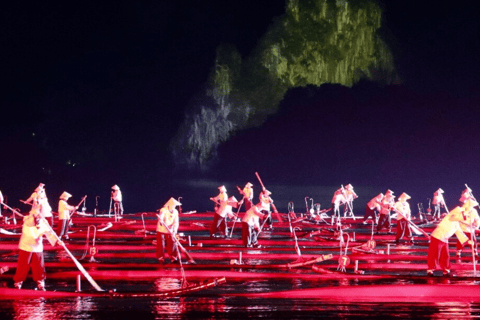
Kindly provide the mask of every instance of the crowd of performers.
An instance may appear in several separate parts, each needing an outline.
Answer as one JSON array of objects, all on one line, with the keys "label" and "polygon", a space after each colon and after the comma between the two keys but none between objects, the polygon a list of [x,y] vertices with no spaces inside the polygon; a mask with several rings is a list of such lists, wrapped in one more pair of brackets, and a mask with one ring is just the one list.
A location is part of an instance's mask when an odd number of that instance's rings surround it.
[{"label": "crowd of performers", "polygon": [[[30,269],[39,290],[45,290],[45,268],[43,254],[43,236],[45,235],[51,244],[64,246],[64,241],[69,239],[68,230],[74,213],[85,199],[75,206],[67,202],[73,196],[65,190],[59,198],[57,232],[53,232],[54,218],[46,193],[44,184],[40,183],[28,199],[20,201],[32,207],[24,218],[19,247],[18,265],[14,277],[14,286],[20,289]],[[441,188],[434,192],[432,204],[433,208],[432,219],[439,222],[431,234],[427,260],[428,267],[427,274],[432,276],[434,271],[441,270],[445,275],[449,275],[451,270],[448,241],[455,234],[457,254],[460,257],[466,244],[470,245],[475,255],[477,245],[475,232],[480,226],[480,218],[475,208],[479,205],[473,196],[471,189],[467,187],[461,194],[459,205],[449,211],[446,205]],[[264,230],[273,230],[272,212],[279,215],[271,197],[272,193],[263,187],[258,198],[258,202],[254,204],[253,184],[249,182],[242,188],[236,186],[243,199],[239,201],[233,196],[229,197],[225,185],[218,186],[219,194],[209,199],[215,203],[213,221],[210,228],[210,238],[231,237],[232,233],[227,226],[227,218],[242,224],[242,243],[247,248],[259,248],[258,235]],[[396,215],[396,226],[395,243],[399,244],[404,241],[408,245],[414,245],[414,230],[420,230],[412,221],[411,209],[408,200],[412,198],[404,191],[396,200],[393,190],[388,190],[384,193],[380,193],[367,202],[362,223],[376,225],[377,234],[386,229],[388,234],[392,232],[391,218]],[[156,257],[162,265],[167,258],[172,263],[181,263],[181,257],[179,247],[183,248],[178,240],[180,201],[171,197],[159,211],[156,232]],[[353,213],[353,201],[358,198],[350,183],[334,192],[330,209],[310,211],[310,218],[318,223],[325,222],[325,217],[331,218],[332,224],[341,225],[343,208],[343,219],[355,217]],[[119,187],[115,184],[111,189],[111,204],[116,214],[123,215],[122,195]],[[243,203],[245,215],[240,219],[239,213]],[[0,202],[6,207],[2,193],[0,191]],[[426,218],[420,209],[420,221]],[[330,210],[331,216],[326,215]]]},{"label": "crowd of performers", "polygon": [[[13,278],[15,288],[21,289],[30,269],[32,270],[32,278],[36,282],[38,290],[45,291],[45,280],[46,276],[43,251],[43,241],[44,235],[52,246],[64,246],[64,241],[69,240],[68,231],[72,221],[72,215],[80,206],[85,201],[86,195],[78,205],[69,205],[68,200],[73,196],[65,191],[60,195],[58,203],[58,219],[56,233],[54,230],[54,216],[48,199],[46,194],[45,185],[41,182],[27,200],[19,200],[25,204],[31,206],[28,215],[23,216],[23,222],[22,231],[19,243],[19,253],[16,272]],[[111,192],[115,210],[118,210],[119,214],[123,214],[122,198],[120,188],[116,185],[114,185]],[[12,221],[15,217],[15,215],[22,216],[17,210],[9,207],[5,202],[3,195],[0,190],[0,202],[2,207],[11,209],[12,213]],[[0,218],[4,218],[1,211],[0,212]]]}]

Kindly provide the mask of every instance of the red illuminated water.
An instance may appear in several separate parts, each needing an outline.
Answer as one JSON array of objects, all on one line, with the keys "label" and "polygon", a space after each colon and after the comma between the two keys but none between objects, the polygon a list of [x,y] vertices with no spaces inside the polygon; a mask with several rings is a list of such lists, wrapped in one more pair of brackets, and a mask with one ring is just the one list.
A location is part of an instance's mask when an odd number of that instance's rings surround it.
[{"label": "red illuminated water", "polygon": [[[337,297],[343,301],[297,298],[274,299],[270,298],[250,298],[231,296],[229,294],[241,292],[248,293],[265,292],[331,286],[363,286],[371,283],[357,280],[327,281],[322,282],[297,280],[263,280],[239,281],[231,280],[217,287],[184,296],[167,299],[139,298],[130,298],[114,299],[106,297],[74,297],[50,299],[44,298],[3,300],[0,309],[1,319],[127,319],[152,319],[156,318],[177,319],[191,318],[204,319],[272,318],[291,319],[324,318],[388,317],[403,318],[451,318],[478,317],[480,313],[480,303],[446,301],[388,302],[351,302],[341,297]],[[152,282],[137,281],[133,282],[115,282],[101,283],[105,286],[111,286],[124,291],[135,289],[149,291],[177,288],[181,285],[179,279],[160,278]],[[69,284],[60,282],[54,284],[50,282],[49,286],[61,287]],[[382,280],[374,283],[388,285],[393,282]]]}]

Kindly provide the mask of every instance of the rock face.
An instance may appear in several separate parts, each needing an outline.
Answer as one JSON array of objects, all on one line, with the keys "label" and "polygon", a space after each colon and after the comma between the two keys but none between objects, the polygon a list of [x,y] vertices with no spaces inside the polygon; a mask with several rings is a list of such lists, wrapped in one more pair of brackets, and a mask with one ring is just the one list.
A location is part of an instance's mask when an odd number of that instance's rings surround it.
[{"label": "rock face", "polygon": [[194,101],[182,125],[172,143],[173,154],[177,163],[182,163],[192,168],[207,169],[216,160],[218,146],[229,138],[236,131],[261,125],[268,116],[277,112],[279,104],[290,88],[309,86],[320,86],[326,83],[332,83],[351,86],[362,78],[388,83],[392,83],[396,77],[392,54],[377,34],[381,24],[381,10],[377,5],[369,1],[357,1],[353,4],[347,1],[312,0],[308,1],[291,0],[287,4],[285,14],[275,20],[250,57],[244,61],[236,49],[231,46],[222,46],[217,49],[217,57],[205,92],[202,97]]}]

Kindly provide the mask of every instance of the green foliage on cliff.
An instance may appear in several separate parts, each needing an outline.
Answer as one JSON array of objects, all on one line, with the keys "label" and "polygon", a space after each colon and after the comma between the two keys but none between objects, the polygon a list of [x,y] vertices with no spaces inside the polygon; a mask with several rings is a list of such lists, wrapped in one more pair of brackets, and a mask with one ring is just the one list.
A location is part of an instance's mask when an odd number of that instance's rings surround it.
[{"label": "green foliage on cliff", "polygon": [[[250,114],[261,118],[276,111],[278,105],[289,88],[310,85],[320,86],[325,83],[334,83],[350,86],[362,78],[367,78],[388,83],[394,76],[395,71],[392,56],[387,46],[378,36],[378,30],[381,25],[381,10],[378,5],[371,1],[319,0],[289,0],[286,5],[286,13],[276,20],[260,42],[258,48],[247,61],[242,63],[240,54],[230,46],[218,48],[214,75],[210,82],[212,94],[217,101],[224,101],[227,97],[242,112],[246,112],[246,105],[250,107]],[[253,122],[251,118],[250,123],[259,124],[263,119]],[[378,74],[387,76],[383,79],[379,79]]]},{"label": "green foliage on cliff", "polygon": [[181,146],[183,152],[187,151],[189,162],[193,161],[203,167],[205,159],[198,158],[199,154],[208,155],[209,160],[215,157],[215,149],[219,143],[226,140],[234,131],[262,124],[267,116],[275,113],[286,92],[291,88],[310,85],[319,86],[325,83],[333,83],[350,86],[362,78],[389,83],[396,77],[392,54],[387,46],[377,34],[381,24],[381,9],[375,2],[366,0],[353,1],[339,0],[287,0],[285,14],[275,20],[250,57],[244,60],[232,45],[223,45],[217,48],[217,57],[209,79],[206,94],[214,99],[216,106],[202,106],[201,111],[192,117],[194,123],[186,123],[183,132],[187,134],[187,143]]}]

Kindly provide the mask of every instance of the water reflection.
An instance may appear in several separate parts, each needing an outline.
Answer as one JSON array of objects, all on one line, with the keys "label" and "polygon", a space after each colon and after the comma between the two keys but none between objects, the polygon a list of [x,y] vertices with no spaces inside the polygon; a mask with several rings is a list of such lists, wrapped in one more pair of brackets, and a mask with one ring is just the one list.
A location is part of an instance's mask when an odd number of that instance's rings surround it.
[{"label": "water reflection", "polygon": [[173,278],[162,277],[155,280],[154,285],[157,292],[165,291],[170,290],[181,288],[181,282],[179,279]]},{"label": "water reflection", "polygon": [[[228,296],[228,293],[250,293],[337,286],[358,286],[374,284],[411,284],[411,280],[383,279],[377,281],[353,279],[264,279],[260,280],[230,279],[223,285],[183,296],[166,299],[150,298],[125,298],[121,299],[81,297],[54,299],[30,299],[4,300],[0,306],[0,319],[124,319],[134,313],[136,319],[166,318],[227,319],[250,318],[286,319],[327,318],[385,318],[389,317],[402,318],[449,318],[454,319],[480,316],[480,304],[465,302],[427,302],[423,301],[404,303],[400,302],[396,303],[348,302],[334,302],[323,301],[319,299],[291,298],[276,299],[268,298],[249,298]],[[146,291],[155,292],[181,288],[181,279],[166,277],[162,277],[152,281],[121,281],[104,283],[104,287],[115,287],[120,291]],[[440,279],[425,279],[423,283],[439,284]],[[453,284],[445,289],[454,290],[455,279],[445,279]]]},{"label": "water reflection", "polygon": [[50,311],[45,309],[45,299],[41,298],[41,299],[31,299],[27,305],[24,300],[14,301],[13,305],[14,317],[13,319],[21,320],[26,319],[36,320],[53,319],[56,317],[56,314],[52,314]]},{"label": "water reflection", "polygon": [[172,300],[158,300],[153,303],[153,308],[154,314],[159,315],[163,315],[168,314],[172,315],[177,314],[185,314],[186,310],[185,298],[184,297],[180,297],[180,298]]}]

